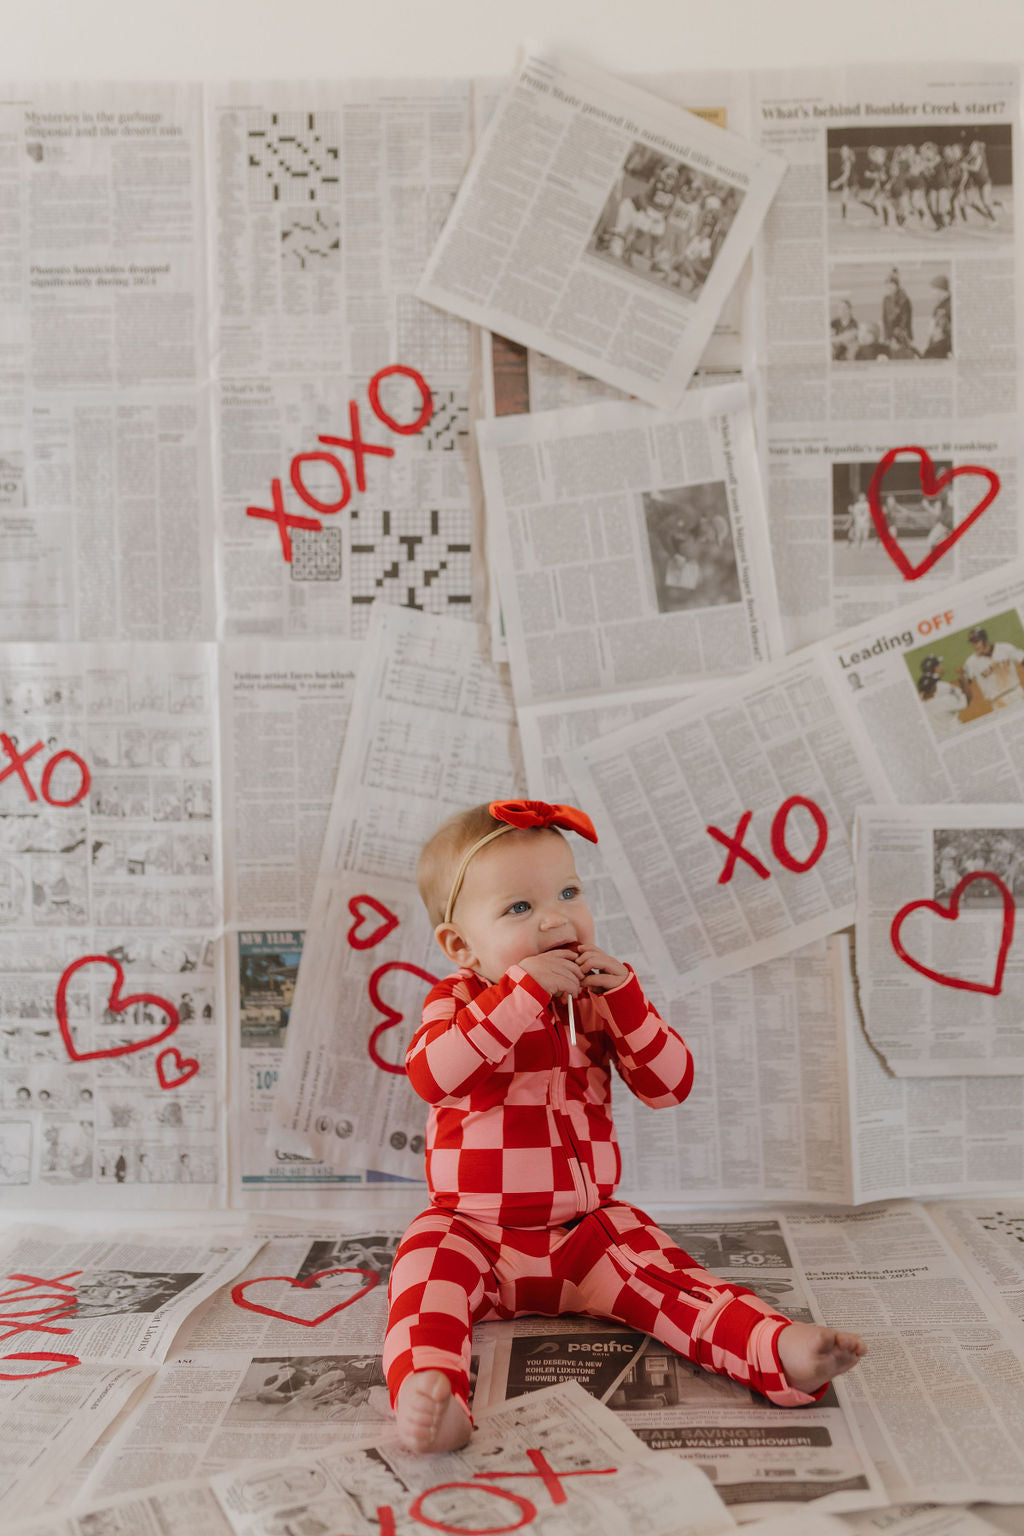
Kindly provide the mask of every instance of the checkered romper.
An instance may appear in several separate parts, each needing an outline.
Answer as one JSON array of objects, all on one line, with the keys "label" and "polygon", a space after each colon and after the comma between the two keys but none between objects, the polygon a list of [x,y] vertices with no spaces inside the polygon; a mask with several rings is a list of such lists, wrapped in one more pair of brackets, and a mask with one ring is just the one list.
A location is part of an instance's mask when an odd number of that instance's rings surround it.
[{"label": "checkered romper", "polygon": [[634,975],[609,993],[583,995],[575,1001],[577,1043],[569,1044],[565,1006],[517,965],[493,985],[464,968],[433,987],[405,1061],[412,1087],[429,1103],[426,1167],[433,1205],[413,1221],[400,1243],[391,1274],[384,1365],[392,1400],[409,1372],[440,1369],[467,1410],[472,1322],[525,1315],[574,1313],[615,1320],[649,1333],[698,1364],[750,1386],[781,1406],[801,1405],[819,1398],[788,1387],[777,1352],[777,1337],[789,1321],[744,1287],[718,1280],[673,1243],[644,1213],[612,1198],[621,1166],[610,1110],[610,1063],[636,1095],[654,1108],[682,1103],[691,1088],[693,1065],[687,1046],[648,1003]]}]

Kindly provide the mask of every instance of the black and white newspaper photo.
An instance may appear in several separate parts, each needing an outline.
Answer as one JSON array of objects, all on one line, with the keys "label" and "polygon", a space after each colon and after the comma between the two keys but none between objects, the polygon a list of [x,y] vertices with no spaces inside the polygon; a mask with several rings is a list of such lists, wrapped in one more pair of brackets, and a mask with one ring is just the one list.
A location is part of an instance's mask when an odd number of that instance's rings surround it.
[{"label": "black and white newspaper photo", "polygon": [[568,55],[554,51],[527,55],[491,117],[416,293],[424,300],[598,378],[663,409],[677,407],[748,253],[786,166],[779,156]]},{"label": "black and white newspaper photo", "polygon": [[902,1077],[1024,1076],[1024,1034],[1022,1026],[1024,968],[1014,941],[1018,893],[1024,895],[1024,814],[1017,805],[955,807],[947,806],[858,807],[855,835],[857,878],[856,960],[860,1000],[869,1040],[891,1071]]}]

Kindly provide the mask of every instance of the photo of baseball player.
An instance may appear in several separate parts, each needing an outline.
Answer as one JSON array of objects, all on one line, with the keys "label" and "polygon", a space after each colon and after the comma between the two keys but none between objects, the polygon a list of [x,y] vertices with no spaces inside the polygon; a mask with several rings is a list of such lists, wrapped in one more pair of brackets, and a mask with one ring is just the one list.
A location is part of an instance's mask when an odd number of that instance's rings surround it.
[{"label": "photo of baseball player", "polygon": [[[867,490],[878,464],[876,460],[833,462],[831,469],[832,491],[832,564],[834,585],[901,584],[904,579],[879,537],[867,498]],[[915,459],[896,459],[885,476],[881,507],[890,537],[912,564],[917,565],[953,530],[952,492],[949,487],[928,498],[921,487],[919,462]],[[927,581],[952,580],[952,566],[936,567],[921,580]],[[951,459],[933,460],[937,480],[954,467]]]},{"label": "photo of baseball player", "polygon": [[837,262],[829,270],[829,344],[832,363],[873,362],[907,362],[943,360],[953,357],[954,335],[950,261],[901,261],[897,264],[881,262]]},{"label": "photo of baseball player", "polygon": [[588,243],[588,253],[641,279],[695,300],[699,296],[743,200],[743,190],[639,142],[633,142]]},{"label": "photo of baseball player", "polygon": [[828,224],[830,245],[834,250],[865,251],[913,245],[948,244],[952,240],[972,244],[1009,243],[1013,234],[1012,129],[1008,123],[942,125],[932,122],[925,126],[831,128],[827,133]]},{"label": "photo of baseball player", "polygon": [[902,654],[922,709],[937,740],[947,739],[998,713],[1024,704],[1024,623],[1016,610],[1011,609],[939,638]]}]

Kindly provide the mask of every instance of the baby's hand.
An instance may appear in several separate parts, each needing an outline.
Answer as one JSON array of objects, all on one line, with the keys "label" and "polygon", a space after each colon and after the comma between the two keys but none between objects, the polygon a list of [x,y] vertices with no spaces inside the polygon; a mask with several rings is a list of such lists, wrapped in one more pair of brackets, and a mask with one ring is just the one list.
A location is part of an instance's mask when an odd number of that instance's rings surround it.
[{"label": "baby's hand", "polygon": [[568,994],[574,997],[579,995],[583,983],[584,969],[577,957],[575,946],[567,946],[524,958],[517,963],[552,996]]},{"label": "baby's hand", "polygon": [[606,992],[622,984],[629,976],[629,970],[624,964],[592,945],[588,946],[580,946],[578,961],[583,973],[583,986],[589,990],[600,992]]}]

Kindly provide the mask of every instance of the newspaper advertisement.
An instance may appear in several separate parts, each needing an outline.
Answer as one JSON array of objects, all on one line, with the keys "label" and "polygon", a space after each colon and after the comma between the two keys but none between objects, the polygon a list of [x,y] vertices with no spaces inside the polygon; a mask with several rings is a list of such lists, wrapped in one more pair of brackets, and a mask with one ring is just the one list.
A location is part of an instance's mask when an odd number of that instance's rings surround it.
[{"label": "newspaper advertisement", "polygon": [[[949,583],[991,570],[1022,553],[1017,421],[1022,348],[1015,236],[1022,224],[1018,158],[1019,70],[1015,64],[955,64],[761,72],[753,78],[753,114],[761,144],[786,157],[789,168],[765,224],[756,259],[757,347],[764,374],[765,447],[771,527],[781,605],[791,648],[879,614],[893,604],[906,569]],[[999,495],[978,526],[969,526],[991,474]],[[890,449],[902,451],[871,492],[874,473]]]},{"label": "newspaper advertisement", "polygon": [[0,177],[5,218],[0,324],[5,339],[0,402],[0,640],[201,640],[213,635],[213,549],[206,394],[205,227],[199,85],[70,82],[0,86],[0,135],[6,147]]},{"label": "newspaper advertisement", "polygon": [[1019,1431],[1024,1369],[1022,1335],[989,1300],[949,1248],[923,1208],[902,1202],[861,1211],[792,1213],[787,1220],[819,1314],[862,1333],[869,1345],[868,1355],[848,1377],[848,1392],[866,1445],[883,1478],[890,1501],[925,1500],[956,1504],[979,1500],[1020,1504],[1024,1487],[1024,1442]]},{"label": "newspaper advertisement", "polygon": [[[693,1363],[642,1333],[574,1317],[517,1319],[500,1331],[491,1390],[495,1401],[573,1377],[654,1452],[668,1451],[698,1466],[711,1480],[726,1504],[746,1520],[815,1502],[824,1510],[860,1509],[884,1501],[886,1494],[861,1441],[842,1382],[830,1387],[822,1399],[796,1412],[774,1406],[748,1388]],[[802,1276],[801,1256],[785,1216],[764,1210],[742,1215],[713,1213],[696,1219],[659,1212],[660,1228],[701,1266],[731,1282],[751,1288],[793,1321],[820,1321]],[[850,1320],[837,1314],[828,1319],[847,1327]]]},{"label": "newspaper advertisement", "polygon": [[269,1145],[282,1162],[281,1179],[296,1183],[307,1176],[323,1190],[364,1180],[368,1172],[420,1180],[423,1174],[425,1107],[404,1080],[404,1056],[430,986],[447,970],[416,889],[414,871],[422,844],[449,814],[521,789],[518,739],[509,686],[477,652],[484,633],[479,627],[379,605],[373,615],[339,771],[274,1106]]},{"label": "newspaper advertisement", "polygon": [[329,1456],[219,1476],[212,1484],[237,1536],[283,1536],[290,1531],[322,1536],[341,1529],[410,1536],[425,1525],[441,1530],[497,1530],[550,1531],[614,1533],[628,1527],[661,1536],[713,1536],[734,1530],[734,1522],[711,1483],[697,1469],[676,1458],[654,1458],[577,1384],[567,1382],[481,1414],[470,1445],[454,1453],[418,1457],[401,1451],[392,1436],[360,1441]]},{"label": "newspaper advertisement", "polygon": [[0,1362],[0,1508],[6,1514],[27,1514],[39,1508],[164,1357],[178,1328],[191,1311],[247,1264],[259,1245],[250,1241],[211,1245],[176,1233],[87,1236],[45,1228],[16,1229],[5,1241],[0,1261],[3,1276],[0,1315],[4,1344]]},{"label": "newspaper advertisement", "polygon": [[691,392],[671,417],[628,402],[481,422],[476,430],[516,702],[520,706],[657,685],[678,690],[680,679],[735,673],[783,653],[747,391],[742,384]]},{"label": "newspaper advertisement", "polygon": [[565,54],[550,52],[526,56],[491,118],[416,293],[425,300],[664,408],[678,405],[757,233],[786,165],[781,158],[732,133]]},{"label": "newspaper advertisement", "polygon": [[218,366],[214,403],[218,538],[222,553],[219,599],[225,634],[360,638],[375,600],[470,618],[473,604],[473,506],[468,471],[472,350],[468,324],[424,305],[412,292],[455,195],[471,146],[469,82],[235,82],[210,88],[206,140],[212,187],[213,310]]},{"label": "newspaper advertisement", "polygon": [[0,995],[0,1176],[6,1206],[39,1210],[82,1201],[123,1209],[168,1205],[214,1206],[223,1202],[223,1056],[213,940],[220,916],[215,660],[212,645],[11,645],[0,667],[4,728],[0,734],[0,953],[5,980]]},{"label": "newspaper advertisement", "polygon": [[1024,893],[1024,813],[1016,806],[858,808],[855,835],[857,870],[857,962],[860,999],[869,1040],[897,1076],[947,1077],[969,1075],[993,1077],[1024,1074],[1021,989],[1024,972],[1013,945],[1018,887]]},{"label": "newspaper advertisement", "polygon": [[625,896],[665,995],[675,996],[800,947],[851,923],[854,913],[853,867],[848,834],[856,805],[889,798],[881,771],[855,734],[827,682],[821,659],[812,650],[720,687],[714,696],[677,704],[569,753],[565,763],[600,831],[610,872]]}]

